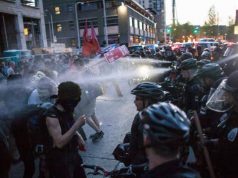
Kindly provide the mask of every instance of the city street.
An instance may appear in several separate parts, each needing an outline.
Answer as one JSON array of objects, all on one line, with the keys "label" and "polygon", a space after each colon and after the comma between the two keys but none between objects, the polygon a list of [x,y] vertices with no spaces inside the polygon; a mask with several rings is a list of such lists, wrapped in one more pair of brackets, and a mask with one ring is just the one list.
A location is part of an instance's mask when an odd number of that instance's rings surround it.
[{"label": "city street", "polygon": [[[106,95],[98,97],[97,102],[96,109],[96,113],[98,117],[102,124],[102,128],[104,132],[104,137],[100,141],[96,143],[92,143],[90,137],[86,142],[86,152],[80,153],[82,156],[85,164],[92,164],[99,165],[103,167],[108,170],[113,169],[117,163],[112,154],[113,151],[117,144],[123,140],[125,133],[129,131],[133,118],[136,113],[136,109],[133,102],[134,97],[130,93],[131,87],[126,83],[128,82],[124,82],[119,84],[123,94],[123,97],[118,97],[114,88],[108,88]],[[23,164],[19,162],[19,164],[12,166],[10,178],[15,178],[22,177],[23,171]],[[95,132],[87,125],[85,125],[84,129],[88,137]],[[37,177],[37,175],[34,176]]]}]

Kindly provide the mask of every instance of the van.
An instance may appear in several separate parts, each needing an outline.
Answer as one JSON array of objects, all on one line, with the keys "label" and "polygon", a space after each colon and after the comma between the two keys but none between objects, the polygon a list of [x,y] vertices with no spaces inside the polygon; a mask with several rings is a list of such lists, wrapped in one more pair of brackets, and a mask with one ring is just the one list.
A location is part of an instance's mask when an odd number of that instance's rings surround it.
[{"label": "van", "polygon": [[29,59],[33,56],[32,55],[30,50],[7,50],[3,51],[3,56],[5,61],[14,61],[16,64],[20,62],[19,61],[23,58],[25,58]]}]

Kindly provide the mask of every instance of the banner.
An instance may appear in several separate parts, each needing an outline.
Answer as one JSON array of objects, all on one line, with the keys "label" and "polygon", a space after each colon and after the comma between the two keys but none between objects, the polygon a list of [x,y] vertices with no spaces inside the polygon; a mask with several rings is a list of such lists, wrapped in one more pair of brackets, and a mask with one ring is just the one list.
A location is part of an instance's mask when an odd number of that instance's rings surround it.
[{"label": "banner", "polygon": [[104,54],[104,58],[108,61],[107,62],[111,63],[122,57],[127,56],[125,55],[129,55],[129,52],[126,46],[124,45],[121,46],[116,48]]}]

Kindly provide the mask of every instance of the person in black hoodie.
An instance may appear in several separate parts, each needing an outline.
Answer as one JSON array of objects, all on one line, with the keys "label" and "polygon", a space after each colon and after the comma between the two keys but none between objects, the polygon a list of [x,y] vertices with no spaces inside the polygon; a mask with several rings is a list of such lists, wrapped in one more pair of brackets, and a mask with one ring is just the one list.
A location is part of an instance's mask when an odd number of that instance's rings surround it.
[{"label": "person in black hoodie", "polygon": [[49,171],[50,177],[57,178],[86,178],[86,176],[83,167],[81,166],[82,162],[82,159],[78,153],[78,149],[84,147],[84,142],[80,134],[77,132],[78,128],[85,124],[86,116],[81,116],[78,120],[74,121],[73,113],[74,109],[80,100],[81,98],[81,90],[78,84],[69,81],[67,82],[62,82],[58,87],[58,97],[55,105],[47,111],[46,116],[46,124],[48,136],[48,143],[46,147],[45,155],[47,168]]}]

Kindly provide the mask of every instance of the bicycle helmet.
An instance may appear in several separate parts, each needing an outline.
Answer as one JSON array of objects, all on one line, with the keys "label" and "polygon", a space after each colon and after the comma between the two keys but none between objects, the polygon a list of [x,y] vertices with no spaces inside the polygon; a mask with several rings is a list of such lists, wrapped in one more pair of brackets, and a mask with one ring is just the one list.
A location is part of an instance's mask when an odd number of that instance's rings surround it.
[{"label": "bicycle helmet", "polygon": [[135,88],[131,90],[131,94],[138,96],[154,99],[159,100],[164,100],[166,95],[166,93],[167,92],[163,91],[162,86],[153,82],[144,82],[139,84],[135,87]]},{"label": "bicycle helmet", "polygon": [[170,103],[160,102],[162,103],[157,103],[150,106],[145,109],[142,113],[143,119],[142,117],[142,122],[144,126],[144,130],[146,134],[147,133],[151,140],[152,144],[156,145],[173,146],[181,146],[188,142],[189,138],[190,126],[190,122],[187,117],[185,113],[176,106]]}]

